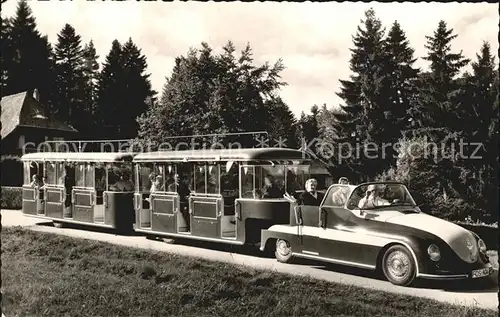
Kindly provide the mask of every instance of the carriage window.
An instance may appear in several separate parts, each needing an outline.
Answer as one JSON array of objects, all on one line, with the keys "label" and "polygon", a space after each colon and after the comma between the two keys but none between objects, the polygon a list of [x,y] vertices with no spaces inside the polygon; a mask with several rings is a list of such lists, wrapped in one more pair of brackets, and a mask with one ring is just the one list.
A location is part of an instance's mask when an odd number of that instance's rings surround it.
[{"label": "carriage window", "polygon": [[44,184],[45,180],[45,172],[44,163],[37,163],[37,175],[39,176],[39,180],[43,182]]},{"label": "carriage window", "polygon": [[177,171],[178,176],[179,174],[179,182],[183,183],[187,186],[190,191],[194,191],[195,177],[194,178],[195,169],[198,167],[193,165],[192,163],[181,163],[176,165]]},{"label": "carriage window", "polygon": [[57,182],[57,176],[56,167],[56,163],[50,162],[48,163],[47,164],[46,172],[47,178],[47,183],[50,184],[56,184]]},{"label": "carriage window", "polygon": [[83,163],[79,164],[78,164],[75,169],[76,179],[76,186],[79,187],[85,187],[85,164]]},{"label": "carriage window", "polygon": [[256,192],[259,198],[265,199],[282,198],[285,190],[285,166],[255,166],[256,184]]},{"label": "carriage window", "polygon": [[132,171],[132,167],[131,164],[113,164],[108,166],[108,187],[110,191],[133,191],[134,187]]},{"label": "carriage window", "polygon": [[108,167],[108,189],[106,190],[110,190],[110,189],[114,183],[116,183],[119,179],[119,167],[113,164],[110,164]]},{"label": "carriage window", "polygon": [[297,192],[305,189],[305,183],[310,177],[310,170],[308,165],[298,165],[294,166],[287,166],[286,189],[287,192],[292,195],[297,194]]},{"label": "carriage window", "polygon": [[154,174],[153,165],[151,164],[137,164],[136,166],[138,170],[138,178],[136,182],[138,186],[138,190],[141,192],[149,192],[153,183],[154,179]]},{"label": "carriage window", "polygon": [[220,170],[221,177],[220,178],[221,194],[225,197],[238,197],[238,177],[239,179],[238,171],[238,167],[237,163],[232,162],[228,162],[225,164],[221,165]]},{"label": "carriage window", "polygon": [[30,162],[24,162],[24,169],[23,176],[24,183],[25,185],[29,185],[31,182],[30,164]]},{"label": "carriage window", "polygon": [[241,179],[241,198],[254,198],[255,195],[256,197],[255,186],[255,168],[252,166],[242,166],[240,171]]},{"label": "carriage window", "polygon": [[94,166],[91,164],[86,164],[85,177],[85,187],[89,188],[93,188],[95,187],[95,183]]},{"label": "carriage window", "polygon": [[77,165],[75,169],[76,185],[78,187],[90,188],[94,188],[95,184],[94,175],[94,166],[88,163],[81,163]]},{"label": "carriage window", "polygon": [[27,185],[32,184],[35,176],[39,185],[43,183],[44,172],[43,163],[33,162],[24,162],[23,165],[23,183]]},{"label": "carriage window", "polygon": [[[62,163],[55,163],[57,185],[64,185],[64,178],[66,173],[65,170],[65,165]],[[71,172],[70,170],[69,172]],[[69,176],[71,176],[70,174]]]},{"label": "carriage window", "polygon": [[208,164],[207,167],[207,175],[206,179],[207,179],[206,193],[209,194],[219,194],[220,180],[220,174],[219,165],[217,164]]},{"label": "carriage window", "polygon": [[194,188],[194,192],[197,193],[205,193],[206,185],[205,180],[206,182],[206,166],[203,164],[196,164],[194,168],[194,184],[195,184]]},{"label": "carriage window", "polygon": [[176,166],[172,164],[168,164],[170,165],[165,165],[165,179],[166,189],[164,189],[168,192],[176,192],[177,190],[175,180],[175,176],[177,172]]},{"label": "carriage window", "polygon": [[158,191],[162,192],[166,190],[165,185],[165,166],[162,164],[155,164],[154,171],[154,176],[152,189],[153,187],[154,191]]},{"label": "carriage window", "polygon": [[133,169],[131,164],[129,163],[127,164],[123,164],[122,167],[122,177],[125,181],[130,182],[133,184]]},{"label": "carriage window", "polygon": [[96,191],[101,192],[106,190],[106,171],[104,167],[96,167],[95,170],[95,185]]},{"label": "carriage window", "polygon": [[63,163],[57,162],[48,162],[47,165],[46,176],[46,180],[47,184],[56,185],[64,185],[65,167]]}]

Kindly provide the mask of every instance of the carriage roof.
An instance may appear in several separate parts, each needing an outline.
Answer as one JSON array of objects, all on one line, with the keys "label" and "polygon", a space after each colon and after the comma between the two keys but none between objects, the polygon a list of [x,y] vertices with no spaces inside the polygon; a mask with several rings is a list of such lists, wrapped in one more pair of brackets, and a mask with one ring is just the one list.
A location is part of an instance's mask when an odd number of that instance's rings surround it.
[{"label": "carriage roof", "polygon": [[84,162],[120,162],[131,161],[137,153],[125,152],[40,152],[38,153],[31,153],[23,155],[21,158],[22,161],[61,161]]},{"label": "carriage roof", "polygon": [[245,149],[216,149],[194,150],[172,151],[160,151],[144,153],[139,154],[134,158],[134,162],[168,161],[176,162],[187,161],[282,161],[287,160],[310,161],[310,156],[306,153],[300,150],[280,148],[247,148]]}]

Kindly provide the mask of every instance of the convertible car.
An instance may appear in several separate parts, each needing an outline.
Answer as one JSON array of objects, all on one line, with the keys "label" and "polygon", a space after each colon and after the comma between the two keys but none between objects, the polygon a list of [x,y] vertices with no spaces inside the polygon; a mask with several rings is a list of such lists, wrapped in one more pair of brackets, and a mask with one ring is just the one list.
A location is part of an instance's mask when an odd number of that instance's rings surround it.
[{"label": "convertible car", "polygon": [[394,284],[405,286],[410,285],[416,278],[439,279],[474,279],[489,276],[493,271],[486,252],[486,245],[476,234],[457,225],[421,212],[405,185],[397,182],[377,182],[358,185],[344,185],[336,184],[329,187],[320,206],[312,206],[298,205],[293,199],[289,224],[275,225],[261,232],[261,250],[274,247],[277,260],[286,263],[291,261],[293,256],[382,271],[387,280]]}]

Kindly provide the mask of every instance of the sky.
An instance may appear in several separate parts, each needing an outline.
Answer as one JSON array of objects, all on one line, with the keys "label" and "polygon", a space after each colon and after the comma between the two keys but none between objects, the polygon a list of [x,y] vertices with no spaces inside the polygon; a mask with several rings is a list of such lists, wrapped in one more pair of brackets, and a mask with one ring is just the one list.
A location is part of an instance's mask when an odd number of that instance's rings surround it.
[{"label": "sky", "polygon": [[[483,42],[490,41],[494,54],[498,55],[498,5],[485,3],[322,3],[235,2],[231,3],[176,2],[110,2],[75,0],[71,1],[28,1],[36,18],[39,32],[47,35],[52,44],[57,41],[57,35],[66,23],[71,24],[82,37],[82,42],[86,43],[92,39],[102,62],[109,51],[113,40],[117,39],[123,44],[130,36],[146,56],[153,89],[161,93],[166,77],[170,76],[176,57],[187,53],[190,47],[199,48],[202,42],[207,42],[217,54],[230,39],[240,52],[248,42],[252,48],[255,63],[274,62],[281,58],[286,68],[282,73],[282,79],[289,84],[279,93],[297,117],[303,111],[309,114],[310,106],[326,104],[329,108],[338,106],[342,101],[336,94],[340,90],[339,79],[348,79],[350,72],[348,63],[352,46],[352,37],[366,10],[372,6],[387,30],[396,19],[405,31],[418,59],[416,66],[426,69],[429,63],[419,58],[425,56],[426,35],[432,35],[440,20],[445,20],[458,36],[452,43],[452,51],[462,50],[465,56],[474,60]],[[2,16],[13,16],[18,2],[9,0],[2,5]]]}]

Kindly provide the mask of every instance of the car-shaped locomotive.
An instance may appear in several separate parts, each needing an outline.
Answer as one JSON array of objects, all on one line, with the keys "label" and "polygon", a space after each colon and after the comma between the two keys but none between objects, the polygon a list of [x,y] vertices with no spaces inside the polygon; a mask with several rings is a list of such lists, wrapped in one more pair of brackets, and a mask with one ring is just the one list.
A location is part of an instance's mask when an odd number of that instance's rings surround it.
[{"label": "car-shaped locomotive", "polygon": [[306,258],[374,270],[381,270],[388,281],[394,284],[408,286],[417,278],[436,279],[473,279],[489,276],[493,271],[486,252],[486,245],[476,234],[458,225],[424,213],[419,208],[405,185],[398,182],[374,182],[355,185],[335,184],[329,187],[319,207],[315,206],[299,205],[295,200],[291,209],[289,224],[274,225],[261,233],[261,250],[274,247],[277,260],[281,262],[290,262],[293,257]]}]

